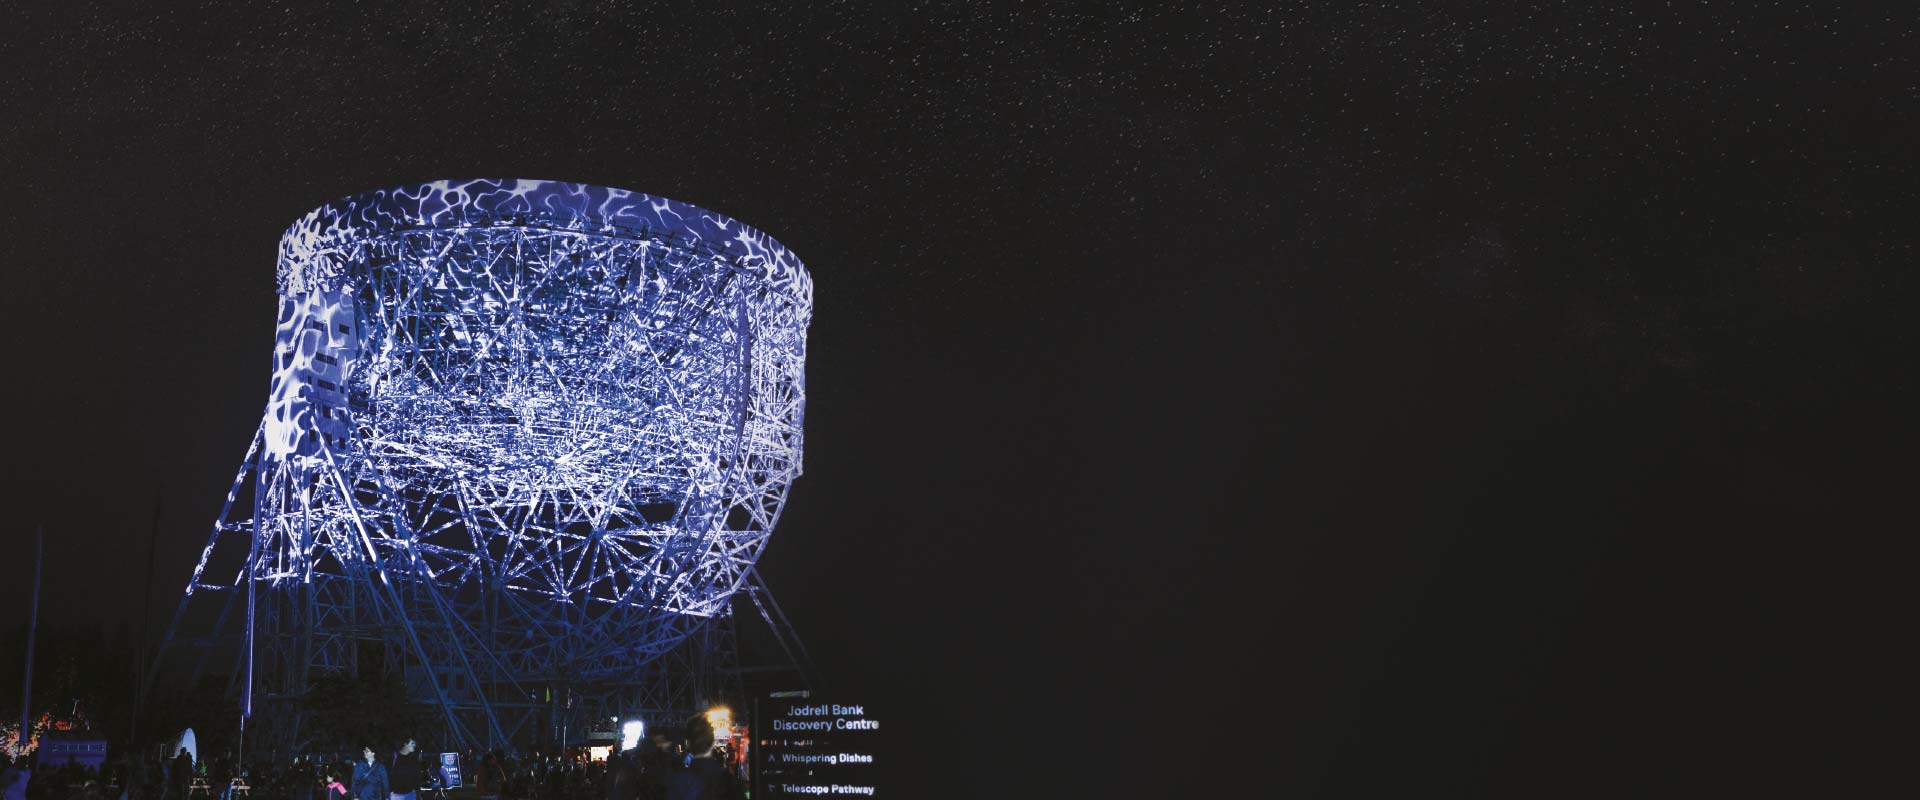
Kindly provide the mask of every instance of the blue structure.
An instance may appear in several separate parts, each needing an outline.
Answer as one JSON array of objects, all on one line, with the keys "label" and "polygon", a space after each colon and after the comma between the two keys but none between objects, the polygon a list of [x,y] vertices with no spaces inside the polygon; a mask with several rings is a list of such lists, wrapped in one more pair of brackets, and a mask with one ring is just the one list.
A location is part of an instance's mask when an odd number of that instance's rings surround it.
[{"label": "blue structure", "polygon": [[[577,183],[471,179],[402,187],[344,199],[315,209],[287,230],[278,249],[279,317],[266,413],[167,634],[170,646],[243,637],[236,682],[247,709],[273,702],[271,747],[304,748],[297,700],[318,675],[377,668],[404,674],[413,693],[442,711],[448,744],[495,748],[574,738],[611,718],[683,716],[726,696],[732,595],[755,584],[754,568],[801,468],[805,335],[811,312],[812,282],[799,259],[773,238],[726,216],[664,198]],[[191,648],[203,669],[209,648]]]}]

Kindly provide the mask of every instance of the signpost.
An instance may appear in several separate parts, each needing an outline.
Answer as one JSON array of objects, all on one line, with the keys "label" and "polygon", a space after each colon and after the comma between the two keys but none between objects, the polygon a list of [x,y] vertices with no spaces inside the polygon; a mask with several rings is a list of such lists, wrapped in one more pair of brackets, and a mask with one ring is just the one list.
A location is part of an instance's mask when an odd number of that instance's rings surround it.
[{"label": "signpost", "polygon": [[463,786],[458,753],[452,752],[439,754],[440,762],[440,770],[442,774],[443,789],[461,788]]},{"label": "signpost", "polygon": [[754,798],[781,798],[827,796],[875,796],[882,793],[880,775],[886,761],[882,753],[885,728],[868,705],[845,698],[821,699],[808,692],[782,692],[756,700],[752,734],[758,746],[753,748]]}]

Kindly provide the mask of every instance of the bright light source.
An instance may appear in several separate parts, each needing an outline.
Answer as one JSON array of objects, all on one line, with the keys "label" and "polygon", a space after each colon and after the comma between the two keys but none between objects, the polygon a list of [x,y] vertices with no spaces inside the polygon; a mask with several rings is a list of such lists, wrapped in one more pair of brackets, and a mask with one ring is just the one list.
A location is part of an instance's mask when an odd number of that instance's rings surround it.
[{"label": "bright light source", "polygon": [[731,729],[731,714],[730,709],[723,707],[716,707],[706,712],[706,718],[713,730],[717,740],[729,738]]},{"label": "bright light source", "polygon": [[625,751],[634,749],[644,734],[644,724],[642,720],[634,719],[624,723],[622,727],[621,750]]}]

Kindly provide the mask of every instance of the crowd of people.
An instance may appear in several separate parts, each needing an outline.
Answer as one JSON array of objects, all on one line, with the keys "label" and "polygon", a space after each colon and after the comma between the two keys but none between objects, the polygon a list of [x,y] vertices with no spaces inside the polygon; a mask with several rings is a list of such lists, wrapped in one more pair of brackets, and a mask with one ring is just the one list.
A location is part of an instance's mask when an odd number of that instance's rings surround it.
[{"label": "crowd of people", "polygon": [[466,753],[460,760],[460,781],[444,765],[424,760],[417,741],[409,739],[384,758],[369,744],[354,758],[317,757],[296,759],[284,766],[257,761],[239,768],[228,758],[197,759],[183,748],[168,760],[120,760],[96,768],[74,764],[33,770],[28,763],[12,764],[0,755],[0,800],[447,800],[446,791],[457,783],[478,800],[738,800],[746,795],[726,752],[703,715],[687,722],[685,739],[676,741],[660,733],[601,763],[577,754],[512,756],[500,751]]}]

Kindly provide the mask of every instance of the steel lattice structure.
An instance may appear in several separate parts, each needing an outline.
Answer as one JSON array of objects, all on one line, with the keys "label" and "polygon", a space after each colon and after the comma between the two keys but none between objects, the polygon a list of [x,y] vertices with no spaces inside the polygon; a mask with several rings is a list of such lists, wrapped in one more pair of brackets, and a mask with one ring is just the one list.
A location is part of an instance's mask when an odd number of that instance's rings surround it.
[{"label": "steel lattice structure", "polygon": [[[645,194],[557,181],[442,181],[365,194],[322,206],[289,227],[278,249],[279,317],[267,410],[166,637],[173,644],[201,606],[219,609],[209,637],[242,630],[246,704],[298,698],[318,673],[357,670],[370,646],[404,670],[412,690],[442,709],[451,737],[475,746],[512,746],[543,726],[642,712],[677,715],[721,693],[711,682],[731,649],[730,597],[747,583],[801,468],[805,335],[811,312],[812,282],[799,259],[771,237],[717,213]],[[274,716],[279,746],[300,747],[299,714],[287,703]]]}]

